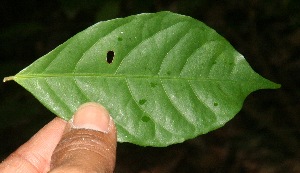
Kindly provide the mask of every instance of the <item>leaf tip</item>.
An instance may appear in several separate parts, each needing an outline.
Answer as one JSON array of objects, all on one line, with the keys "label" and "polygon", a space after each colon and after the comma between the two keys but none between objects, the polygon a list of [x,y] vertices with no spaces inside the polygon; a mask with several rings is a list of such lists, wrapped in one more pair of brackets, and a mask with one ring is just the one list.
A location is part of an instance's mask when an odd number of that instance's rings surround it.
[{"label": "leaf tip", "polygon": [[281,88],[281,84],[279,84],[275,83],[274,88],[277,89]]},{"label": "leaf tip", "polygon": [[272,85],[268,88],[273,89],[277,89],[281,88],[281,84],[280,84],[273,82],[272,81]]},{"label": "leaf tip", "polygon": [[264,88],[265,89],[277,89],[281,88],[281,84],[276,83],[267,79],[266,80],[266,81],[262,83],[266,84]]},{"label": "leaf tip", "polygon": [[8,76],[10,77],[5,77],[3,80],[3,82],[5,82],[9,81],[14,80],[15,76]]}]

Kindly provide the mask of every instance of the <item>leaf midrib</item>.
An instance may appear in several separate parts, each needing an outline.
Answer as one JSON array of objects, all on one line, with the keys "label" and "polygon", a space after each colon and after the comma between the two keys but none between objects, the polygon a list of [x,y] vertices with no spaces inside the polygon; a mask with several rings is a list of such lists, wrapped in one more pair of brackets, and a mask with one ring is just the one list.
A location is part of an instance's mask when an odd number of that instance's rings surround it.
[{"label": "leaf midrib", "polygon": [[[51,78],[70,77],[94,77],[113,78],[124,78],[122,79],[134,78],[139,79],[137,78],[144,79],[149,79],[168,80],[174,80],[193,81],[225,81],[229,82],[228,81],[235,83],[239,83],[242,81],[240,80],[234,80],[227,78],[229,79],[206,78],[178,77],[167,76],[149,75],[123,75],[107,74],[87,73],[65,73],[61,74],[37,74],[17,75],[12,78],[17,79],[23,79],[42,78]],[[255,80],[249,80],[249,79],[245,81],[257,81]]]}]

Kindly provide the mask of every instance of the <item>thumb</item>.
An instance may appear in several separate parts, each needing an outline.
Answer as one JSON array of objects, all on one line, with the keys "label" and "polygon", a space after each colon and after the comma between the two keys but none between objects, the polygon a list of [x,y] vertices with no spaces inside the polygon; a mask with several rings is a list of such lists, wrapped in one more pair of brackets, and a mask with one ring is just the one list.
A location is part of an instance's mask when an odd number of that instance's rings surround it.
[{"label": "thumb", "polygon": [[83,173],[88,172],[95,172],[99,173],[106,172],[113,172],[116,158],[116,130],[112,119],[106,109],[97,103],[86,103],[79,107],[72,120],[69,122],[61,139],[54,151],[51,160],[50,173],[75,172]]}]

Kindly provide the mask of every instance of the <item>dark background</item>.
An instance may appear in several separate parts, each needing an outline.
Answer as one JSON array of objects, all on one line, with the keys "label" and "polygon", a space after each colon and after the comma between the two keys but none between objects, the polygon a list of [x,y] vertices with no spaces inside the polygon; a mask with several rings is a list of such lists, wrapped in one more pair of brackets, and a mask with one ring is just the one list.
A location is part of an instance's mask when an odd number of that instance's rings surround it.
[{"label": "dark background", "polygon": [[[118,0],[104,1],[58,0],[54,1],[36,0],[19,1],[7,0],[2,0],[0,7],[0,78],[13,75],[78,32],[99,21],[146,12],[154,12],[166,10],[188,15],[202,21],[214,29],[231,42],[238,51],[243,54],[254,70],[266,78],[283,85],[280,90],[262,90],[255,92],[248,96],[240,113],[222,128],[189,141],[164,148],[141,147],[130,144],[118,144],[118,151],[116,172],[128,173],[165,172],[183,173],[198,172],[210,173],[221,172],[244,173],[265,172],[269,173],[282,172],[296,173],[300,171],[300,116],[300,92],[299,88],[300,80],[300,0],[218,0],[214,1],[208,0],[153,0]],[[14,82],[0,83],[0,159],[2,160],[9,154],[28,139],[55,116],[45,108],[28,92]]]}]

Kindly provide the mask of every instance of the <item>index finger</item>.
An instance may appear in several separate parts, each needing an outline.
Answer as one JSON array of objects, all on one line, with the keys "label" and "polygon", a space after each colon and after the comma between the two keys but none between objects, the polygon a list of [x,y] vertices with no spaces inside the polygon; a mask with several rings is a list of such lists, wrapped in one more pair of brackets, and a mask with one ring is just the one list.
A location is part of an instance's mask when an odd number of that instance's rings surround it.
[{"label": "index finger", "polygon": [[50,170],[50,164],[51,156],[62,135],[67,122],[59,118],[55,118],[40,130],[28,141],[20,147],[5,160],[0,164],[0,172],[12,173],[19,172],[30,172],[34,173],[47,172]]}]

